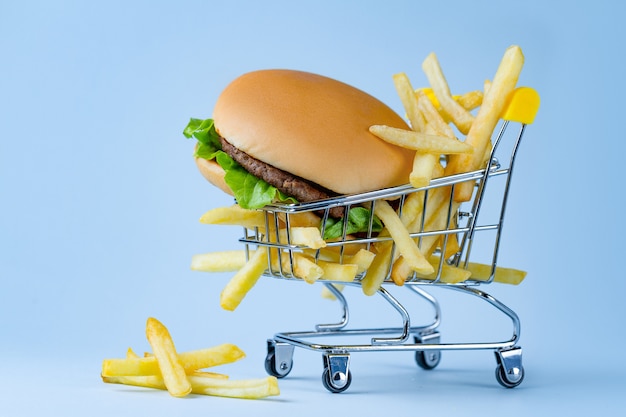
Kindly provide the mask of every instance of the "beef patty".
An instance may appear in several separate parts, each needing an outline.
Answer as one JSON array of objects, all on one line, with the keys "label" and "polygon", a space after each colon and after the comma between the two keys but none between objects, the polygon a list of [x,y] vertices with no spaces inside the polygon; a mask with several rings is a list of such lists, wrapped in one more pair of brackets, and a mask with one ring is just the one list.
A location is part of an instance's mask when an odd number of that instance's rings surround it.
[{"label": "beef patty", "polygon": [[[326,199],[338,195],[316,184],[277,168],[255,158],[236,148],[225,139],[220,137],[221,144],[223,150],[252,175],[265,181],[287,195],[293,197],[299,202],[304,203]],[[331,209],[331,217],[343,217],[343,208]]]}]

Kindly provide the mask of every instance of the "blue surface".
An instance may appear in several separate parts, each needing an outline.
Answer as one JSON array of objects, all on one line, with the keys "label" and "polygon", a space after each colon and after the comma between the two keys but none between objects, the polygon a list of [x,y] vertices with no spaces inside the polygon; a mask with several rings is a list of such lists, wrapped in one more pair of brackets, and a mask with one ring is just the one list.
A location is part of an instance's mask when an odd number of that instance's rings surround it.
[{"label": "blue surface", "polygon": [[[624,279],[619,238],[623,237],[620,176],[626,144],[623,138],[623,4],[606,1],[586,2],[423,2],[393,1],[240,2],[77,2],[0,2],[0,415],[176,415],[228,410],[236,415],[323,414],[365,406],[373,412],[441,411],[446,415],[487,415],[497,412],[519,415],[580,411],[614,415],[624,406],[625,368],[619,352],[624,344]],[[282,396],[270,401],[254,402],[201,397],[178,401],[165,394],[102,384],[99,375],[102,358],[122,356],[130,345],[138,351],[149,350],[143,332],[147,316],[157,317],[169,327],[181,351],[226,342],[238,343],[249,355],[244,361],[223,370],[235,377],[263,377],[264,341],[276,331],[302,329],[337,317],[335,307],[319,297],[319,287],[263,280],[234,314],[220,310],[217,297],[230,275],[193,273],[189,268],[192,254],[237,247],[238,228],[211,228],[197,222],[203,211],[232,202],[205,183],[191,160],[192,145],[180,133],[190,117],[208,117],[221,88],[241,73],[259,68],[282,67],[318,72],[363,88],[402,112],[390,76],[404,70],[415,86],[427,84],[419,65],[431,50],[437,53],[453,93],[481,88],[483,80],[492,76],[507,45],[520,44],[527,60],[519,84],[532,86],[541,94],[542,106],[520,149],[501,253],[502,264],[528,270],[528,276],[520,287],[492,286],[488,289],[520,314],[526,379],[516,390],[500,389],[492,375],[495,363],[491,352],[449,352],[434,372],[419,371],[411,355],[382,353],[353,355],[354,385],[343,395],[331,395],[320,385],[321,361],[316,353],[297,350],[293,374],[281,381]],[[464,300],[443,294],[445,329],[464,331],[467,323],[452,320],[460,316],[476,326],[491,328],[490,314],[477,313]],[[354,316],[375,323],[381,316],[365,296],[354,296]]]}]

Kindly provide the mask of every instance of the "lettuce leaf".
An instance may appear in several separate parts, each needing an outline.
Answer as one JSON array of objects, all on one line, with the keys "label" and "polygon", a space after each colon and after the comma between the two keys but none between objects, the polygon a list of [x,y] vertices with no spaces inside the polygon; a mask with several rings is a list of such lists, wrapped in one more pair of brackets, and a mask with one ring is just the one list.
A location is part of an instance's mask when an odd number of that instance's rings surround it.
[{"label": "lettuce leaf", "polygon": [[195,138],[199,143],[194,156],[210,160],[214,159],[225,171],[224,181],[231,189],[239,205],[246,209],[260,209],[274,202],[297,203],[295,199],[286,195],[265,181],[251,174],[221,149],[221,143],[212,119],[199,119],[191,118],[183,133],[186,138]]},{"label": "lettuce leaf", "polygon": [[[352,234],[362,232],[367,232],[370,221],[370,210],[363,207],[354,207],[349,210],[346,234]],[[326,222],[325,229],[323,235],[324,240],[337,238],[343,236],[344,223],[344,219],[338,219],[328,218]],[[377,217],[373,217],[372,230],[374,232],[379,232],[382,230],[383,226],[382,222]]]}]

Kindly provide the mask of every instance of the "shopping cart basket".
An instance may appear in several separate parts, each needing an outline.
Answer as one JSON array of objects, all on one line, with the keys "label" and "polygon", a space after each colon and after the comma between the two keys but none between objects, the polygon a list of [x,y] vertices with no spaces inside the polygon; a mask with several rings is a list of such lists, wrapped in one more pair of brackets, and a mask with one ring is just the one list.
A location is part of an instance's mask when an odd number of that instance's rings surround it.
[{"label": "shopping cart basket", "polygon": [[[344,315],[338,323],[317,325],[314,330],[276,333],[267,343],[266,369],[269,374],[281,378],[287,376],[293,367],[294,347],[322,352],[324,365],[322,383],[330,392],[343,392],[350,386],[352,375],[349,367],[350,353],[381,351],[413,351],[418,365],[425,369],[434,369],[440,361],[442,350],[491,349],[496,355],[496,380],[506,388],[518,387],[524,377],[521,347],[517,345],[520,335],[520,320],[514,311],[478,287],[496,281],[498,253],[510,183],[517,151],[526,126],[532,123],[539,106],[539,97],[535,90],[522,86],[513,93],[499,129],[492,141],[491,154],[485,168],[471,172],[433,179],[427,187],[415,188],[408,185],[355,195],[344,196],[311,203],[293,204],[277,204],[264,208],[266,226],[263,230],[278,230],[280,225],[286,228],[286,233],[271,236],[256,229],[244,229],[244,235],[240,240],[250,252],[258,247],[266,247],[282,259],[278,262],[269,261],[265,276],[303,282],[292,274],[295,269],[294,258],[307,249],[291,243],[290,226],[295,216],[304,213],[314,213],[321,216],[323,223],[330,220],[330,210],[339,208],[347,214],[353,207],[368,207],[373,214],[375,205],[382,200],[393,202],[398,213],[402,213],[407,200],[414,194],[419,195],[425,211],[434,195],[444,189],[452,196],[457,185],[470,181],[475,184],[472,200],[457,207],[450,196],[447,202],[446,227],[434,230],[422,229],[410,235],[419,242],[428,237],[437,236],[439,244],[437,252],[439,261],[435,263],[435,274],[426,278],[414,273],[401,285],[433,306],[434,318],[426,325],[414,326],[407,308],[389,291],[397,287],[391,277],[392,267],[390,262],[384,282],[376,292],[402,316],[402,326],[387,328],[350,328],[348,304],[340,285],[360,286],[368,271],[362,271],[353,281],[337,283],[326,279],[319,280],[340,303]],[[492,342],[442,343],[438,329],[441,319],[441,309],[437,299],[425,290],[434,286],[449,289],[473,296],[488,303],[511,320],[513,328],[512,336],[508,340]],[[369,231],[348,237],[345,223],[342,236],[326,244],[337,254],[339,263],[344,262],[355,245],[368,248],[385,241],[393,243],[392,239],[372,230],[375,220],[371,214]],[[481,235],[488,235],[487,244],[480,240],[481,249],[488,248],[487,274],[480,277],[472,276],[460,282],[452,282],[446,278],[446,267],[469,269],[473,261],[473,252]],[[314,342],[325,336],[358,336],[372,336],[368,343],[338,344]],[[487,195],[498,198],[495,221],[483,222],[481,208]],[[503,164],[498,157],[501,141],[511,136],[510,150],[505,151],[509,164]],[[323,258],[319,250],[312,255],[317,262]],[[449,253],[453,238],[456,244],[454,253]],[[519,124],[519,131],[509,127],[510,123]],[[490,195],[493,187],[499,196]],[[498,181],[501,186],[491,186]]]}]

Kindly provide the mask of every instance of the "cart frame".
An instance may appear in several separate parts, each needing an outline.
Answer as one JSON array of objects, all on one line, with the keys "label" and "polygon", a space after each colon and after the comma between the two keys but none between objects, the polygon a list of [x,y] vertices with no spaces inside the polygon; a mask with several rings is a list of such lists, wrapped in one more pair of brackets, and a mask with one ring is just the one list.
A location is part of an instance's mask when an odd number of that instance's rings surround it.
[{"label": "cart frame", "polygon": [[[280,332],[268,339],[265,366],[268,374],[283,378],[292,370],[294,349],[297,347],[323,353],[324,368],[321,381],[330,392],[344,392],[351,384],[350,354],[360,352],[387,351],[415,351],[417,364],[424,369],[434,369],[439,363],[442,351],[475,349],[492,350],[496,357],[496,379],[503,387],[512,388],[518,386],[524,378],[524,369],[522,365],[522,348],[518,346],[521,324],[518,315],[503,303],[478,287],[494,282],[508,196],[514,165],[521,140],[529,120],[502,120],[498,133],[493,137],[489,162],[484,169],[433,179],[427,187],[417,188],[407,185],[355,195],[342,196],[312,203],[276,204],[264,208],[266,230],[278,230],[281,224],[287,229],[286,236],[269,236],[256,229],[244,229],[244,236],[240,239],[248,252],[259,246],[268,247],[268,268],[264,276],[293,281],[303,281],[293,275],[295,255],[303,251],[302,247],[291,243],[290,232],[293,215],[310,211],[321,216],[323,226],[329,218],[330,209],[340,207],[347,213],[352,207],[369,207],[372,214],[377,200],[395,201],[400,215],[408,194],[422,193],[424,207],[428,207],[429,193],[444,187],[450,189],[446,228],[434,230],[421,229],[410,236],[420,243],[425,236],[440,236],[439,262],[434,276],[425,278],[415,273],[406,280],[403,286],[431,305],[434,310],[434,318],[427,325],[413,326],[409,312],[387,289],[395,287],[391,278],[391,264],[383,284],[376,292],[401,315],[402,325],[398,327],[372,328],[349,328],[349,312],[348,303],[339,285],[359,286],[366,272],[361,273],[351,282],[336,282],[319,279],[340,303],[343,315],[338,323],[316,325],[313,330]],[[497,341],[462,343],[442,343],[438,328],[441,321],[441,308],[437,299],[425,290],[432,286],[453,290],[476,297],[492,306],[511,320],[512,333],[509,338]],[[466,280],[454,283],[445,282],[442,272],[446,264],[466,269],[472,260],[475,237],[490,232],[492,250],[488,264],[491,268],[488,278]],[[367,247],[391,238],[378,235],[373,229],[374,217],[371,213],[369,231],[349,240],[346,221],[341,238],[328,244],[339,252],[339,263],[343,262],[348,245],[360,244]],[[505,179],[500,194],[501,201],[496,221],[482,223],[481,210],[488,187],[496,176]],[[475,183],[473,199],[454,210],[452,195],[455,185],[469,181]],[[511,122],[519,122],[519,129],[513,133],[512,147],[507,164],[503,166],[496,155]],[[371,335],[370,343],[340,344],[318,343],[319,337]],[[458,251],[451,256],[444,256],[450,236],[459,239]],[[272,264],[269,253],[273,251],[282,259]]]}]

